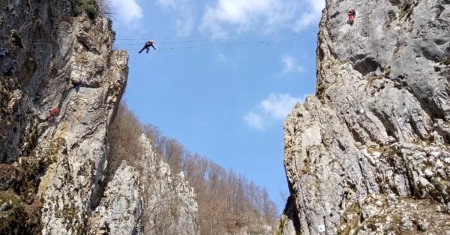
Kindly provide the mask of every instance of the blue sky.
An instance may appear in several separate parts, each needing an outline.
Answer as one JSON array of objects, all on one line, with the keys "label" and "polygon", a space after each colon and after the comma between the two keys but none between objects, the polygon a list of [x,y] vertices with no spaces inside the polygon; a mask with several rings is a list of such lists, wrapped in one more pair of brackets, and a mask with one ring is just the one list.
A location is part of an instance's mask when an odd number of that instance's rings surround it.
[{"label": "blue sky", "polygon": [[[115,0],[110,0],[116,34],[116,49],[128,50],[130,55],[128,84],[124,98],[127,104],[143,123],[150,123],[160,128],[164,135],[175,138],[189,150],[202,155],[228,169],[232,168],[236,172],[266,188],[281,211],[284,205],[288,191],[283,164],[283,121],[295,104],[304,100],[305,96],[314,93],[315,83],[315,57],[318,23],[326,0]],[[156,40],[156,50],[149,53],[138,54],[139,50],[148,39]]]}]

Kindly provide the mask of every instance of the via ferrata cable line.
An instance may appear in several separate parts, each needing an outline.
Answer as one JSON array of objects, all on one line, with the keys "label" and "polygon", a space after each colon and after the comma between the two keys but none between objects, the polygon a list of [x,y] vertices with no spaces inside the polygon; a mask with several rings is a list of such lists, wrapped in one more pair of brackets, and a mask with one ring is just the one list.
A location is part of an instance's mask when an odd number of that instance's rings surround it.
[{"label": "via ferrata cable line", "polygon": [[[188,52],[197,51],[206,51],[212,49],[222,49],[239,48],[258,47],[274,45],[280,45],[292,43],[314,43],[317,41],[309,41],[297,36],[295,37],[291,37],[275,38],[263,40],[252,40],[230,41],[219,39],[221,40],[195,40],[173,41],[164,41],[154,44],[158,47],[158,51],[169,52],[179,52],[190,51]],[[140,39],[117,39],[113,45],[113,50],[140,51],[142,43],[137,41],[142,39]],[[23,51],[40,53],[51,52],[59,52],[62,50],[56,49],[46,49],[45,47],[54,46],[51,41],[34,41],[31,46],[43,47],[42,49],[38,48],[29,50],[23,49],[14,49],[7,51],[11,53]]]}]

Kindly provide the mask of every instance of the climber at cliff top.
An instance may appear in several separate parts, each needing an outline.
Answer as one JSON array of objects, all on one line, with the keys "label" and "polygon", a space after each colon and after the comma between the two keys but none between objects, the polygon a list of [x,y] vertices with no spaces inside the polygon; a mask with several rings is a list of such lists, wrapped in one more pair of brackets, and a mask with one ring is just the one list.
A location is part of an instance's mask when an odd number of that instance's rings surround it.
[{"label": "climber at cliff top", "polygon": [[144,46],[139,52],[140,53],[142,53],[145,49],[147,50],[146,53],[148,53],[151,46],[152,47],[153,47],[154,50],[156,50],[155,46],[154,48],[154,43],[156,43],[152,40],[148,41],[147,41]]},{"label": "climber at cliff top", "polygon": [[351,9],[347,12],[348,16],[348,22],[351,26],[353,24],[356,14],[355,10],[353,9]]}]

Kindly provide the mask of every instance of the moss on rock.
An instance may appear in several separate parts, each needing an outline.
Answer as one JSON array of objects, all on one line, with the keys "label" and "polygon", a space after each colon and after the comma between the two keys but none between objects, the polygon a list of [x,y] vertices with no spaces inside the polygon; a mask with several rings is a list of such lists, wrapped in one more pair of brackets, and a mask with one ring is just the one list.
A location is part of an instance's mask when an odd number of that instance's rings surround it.
[{"label": "moss on rock", "polygon": [[11,191],[0,191],[0,234],[14,234],[14,232],[21,234],[26,216],[26,214],[22,205],[22,201],[18,195]]}]

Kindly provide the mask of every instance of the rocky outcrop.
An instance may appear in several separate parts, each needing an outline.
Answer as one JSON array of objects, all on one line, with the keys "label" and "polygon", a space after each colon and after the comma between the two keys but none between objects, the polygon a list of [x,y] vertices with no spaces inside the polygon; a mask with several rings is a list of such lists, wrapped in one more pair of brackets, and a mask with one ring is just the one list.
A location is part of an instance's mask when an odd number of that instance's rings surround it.
[{"label": "rocky outcrop", "polygon": [[127,165],[127,164],[124,160],[116,172],[113,180],[109,182],[99,206],[95,210],[94,215],[90,218],[91,224],[91,234],[142,234],[142,221],[143,211],[142,184],[139,179],[141,175],[132,167]]},{"label": "rocky outcrop", "polygon": [[[289,217],[297,222],[296,231],[301,234],[362,234],[411,233],[419,231],[441,234],[450,229],[446,222],[449,218],[450,187],[450,87],[450,2],[446,0],[419,1],[415,0],[349,1],[328,0],[321,19],[317,55],[317,82],[316,95],[308,98],[303,105],[297,105],[287,119],[285,125],[285,166],[291,194],[294,199],[290,206],[295,208],[295,216]],[[352,8],[356,10],[356,19],[353,25],[346,23],[347,11]]]},{"label": "rocky outcrop", "polygon": [[[42,1],[41,2],[23,1],[2,1],[1,30],[2,39],[1,49],[6,50],[6,55],[1,61],[0,95],[2,104],[0,128],[2,135],[0,139],[0,157],[3,167],[12,172],[18,172],[18,177],[11,175],[3,175],[9,187],[4,187],[0,190],[7,190],[22,200],[26,219],[12,230],[9,224],[3,224],[0,230],[10,233],[36,233],[41,231],[45,234],[67,234],[82,233],[88,230],[86,222],[93,208],[97,206],[99,196],[102,192],[101,183],[107,163],[107,151],[106,134],[126,84],[128,56],[126,52],[112,51],[114,36],[111,30],[111,23],[108,19],[100,17],[93,19],[89,18],[84,14],[79,17],[73,17],[72,9],[79,1]],[[59,116],[48,119],[48,110],[53,107],[59,109]],[[33,222],[28,220],[37,217]]]},{"label": "rocky outcrop", "polygon": [[[128,69],[128,52],[112,50],[114,38],[110,20],[92,12],[94,1],[60,0],[38,1],[19,1],[8,0],[0,2],[0,49],[7,53],[0,61],[0,234],[154,234],[144,226],[160,214],[170,209],[172,221],[164,221],[181,234],[196,234],[198,230],[196,223],[197,206],[194,193],[181,176],[170,176],[170,170],[161,162],[154,160],[149,143],[145,144],[146,151],[142,152],[142,163],[123,162],[118,169],[111,170],[107,135],[126,85]],[[59,109],[59,115],[50,118],[49,111],[53,107]],[[172,198],[179,204],[158,205]],[[160,206],[159,210],[149,212],[144,210]],[[147,184],[154,188],[146,188]]]},{"label": "rocky outcrop", "polygon": [[143,134],[140,138],[140,143],[142,147],[142,163],[144,163],[143,174],[143,180],[148,183],[144,183],[145,207],[144,211],[145,217],[145,234],[184,234],[188,235],[195,234],[199,234],[199,228],[197,218],[198,207],[195,194],[192,187],[190,187],[184,177],[183,171],[178,174],[172,174],[169,165],[158,157],[152,149],[150,141]]},{"label": "rocky outcrop", "polygon": [[[83,19],[73,31],[78,35],[83,35],[83,40],[76,36],[78,48],[71,56],[71,69],[68,73],[69,82],[73,87],[68,91],[67,95],[60,105],[61,115],[56,119],[57,125],[46,128],[44,132],[39,139],[39,147],[46,148],[47,144],[58,138],[64,140],[64,150],[53,165],[52,171],[48,172],[44,178],[49,177],[49,183],[45,189],[42,221],[43,225],[43,233],[56,233],[66,230],[67,233],[74,233],[73,229],[84,228],[86,214],[90,213],[91,209],[96,207],[97,199],[102,192],[100,186],[103,180],[107,164],[107,152],[106,133],[123,90],[127,72],[127,54],[123,52],[111,52],[111,48],[103,45],[112,45],[112,36],[107,19],[98,20],[94,26],[90,20]],[[84,43],[90,44],[87,48]],[[66,213],[69,209],[72,213]]]}]

